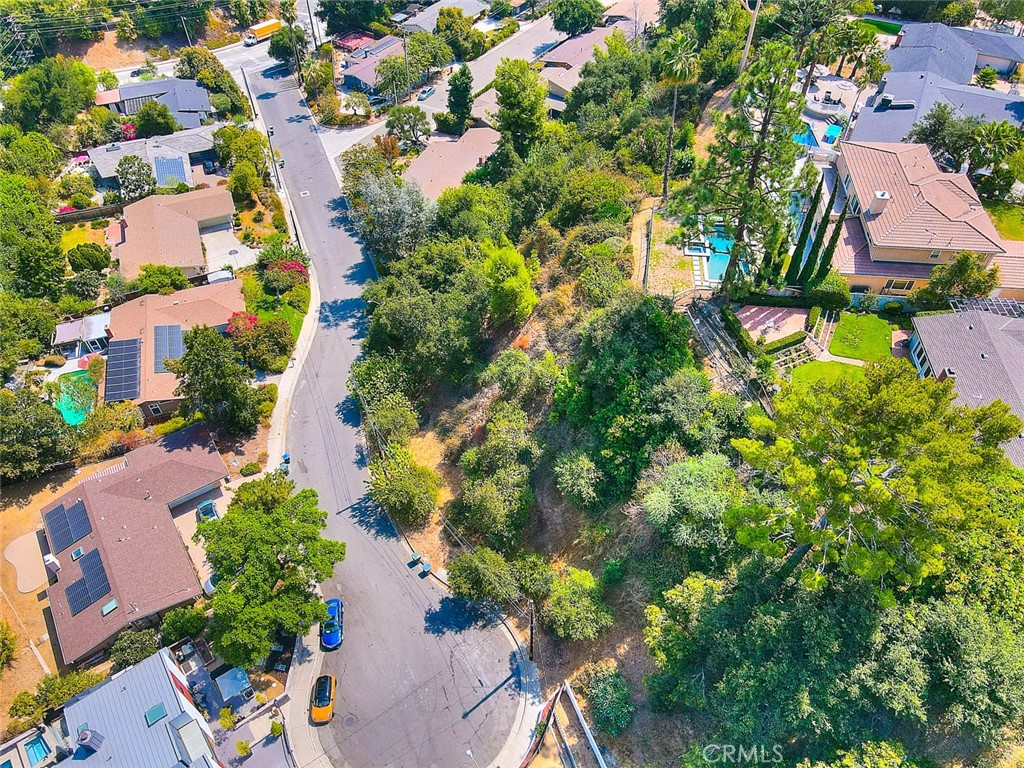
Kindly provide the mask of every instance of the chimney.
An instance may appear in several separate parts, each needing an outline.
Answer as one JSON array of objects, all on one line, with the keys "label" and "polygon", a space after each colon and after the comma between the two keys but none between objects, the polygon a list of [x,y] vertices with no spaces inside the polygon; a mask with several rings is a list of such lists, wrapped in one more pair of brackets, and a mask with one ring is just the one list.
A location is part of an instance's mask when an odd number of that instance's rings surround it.
[{"label": "chimney", "polygon": [[904,34],[902,27],[901,30],[897,35],[893,47],[898,48],[902,41]]},{"label": "chimney", "polygon": [[890,192],[882,190],[883,191],[875,191],[872,201],[869,207],[869,212],[873,215],[879,215],[884,212],[891,198]]},{"label": "chimney", "polygon": [[85,729],[79,735],[77,741],[78,745],[93,753],[98,752],[104,741],[104,737],[98,731],[91,729]]},{"label": "chimney", "polygon": [[943,381],[947,379],[956,379],[956,370],[947,367],[940,371],[937,377],[936,377],[938,381]]},{"label": "chimney", "polygon": [[43,558],[44,563],[48,570],[53,573],[56,574],[61,568],[59,561],[53,554],[46,554]]}]

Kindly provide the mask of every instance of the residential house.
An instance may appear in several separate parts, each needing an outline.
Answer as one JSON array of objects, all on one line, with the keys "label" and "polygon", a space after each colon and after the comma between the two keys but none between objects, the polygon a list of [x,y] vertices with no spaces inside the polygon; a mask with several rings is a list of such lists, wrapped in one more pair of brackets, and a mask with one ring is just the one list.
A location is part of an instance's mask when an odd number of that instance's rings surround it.
[{"label": "residential house", "polygon": [[24,732],[0,745],[0,768],[48,768],[56,763],[58,758],[62,757],[63,737],[61,733],[47,725],[42,725]]},{"label": "residential house", "polygon": [[355,50],[344,58],[341,73],[344,86],[366,92],[374,92],[376,85],[376,67],[384,58],[402,54],[402,40],[394,36],[388,35],[382,38]]},{"label": "residential house", "polygon": [[192,186],[191,167],[202,164],[205,160],[215,160],[213,135],[219,126],[208,125],[163,136],[107,144],[88,150],[87,154],[102,182],[109,184],[117,182],[117,167],[120,160],[129,155],[141,158],[152,168],[160,186],[174,186],[181,182]]},{"label": "residential house", "polygon": [[60,323],[55,328],[51,345],[59,354],[70,359],[78,358],[91,353],[102,353],[106,351],[108,341],[107,336],[111,313],[107,311]]},{"label": "residential house", "polygon": [[108,240],[112,245],[112,256],[117,262],[120,273],[128,280],[135,280],[144,264],[157,264],[180,268],[189,276],[201,275],[206,271],[206,263],[201,236],[203,232],[231,227],[235,208],[231,194],[225,186],[217,186],[175,195],[154,195],[125,206],[121,220],[112,223],[108,229]]},{"label": "residential house", "polygon": [[104,106],[122,116],[131,116],[137,113],[145,103],[155,101],[168,107],[170,113],[182,128],[197,128],[212,117],[213,109],[210,101],[209,92],[196,81],[177,78],[165,78],[124,85],[110,90],[97,92],[95,103],[99,106]]},{"label": "residential house", "polygon": [[465,174],[480,166],[495,151],[500,134],[490,127],[476,127],[468,129],[462,136],[431,140],[420,154],[415,157],[404,174],[405,179],[417,182],[428,199],[436,200],[445,189],[460,185]]},{"label": "residential house", "polygon": [[[66,665],[91,657],[106,648],[122,629],[157,623],[164,612],[193,600],[202,592],[193,565],[172,519],[173,510],[218,487],[229,473],[204,426],[184,429],[126,454],[123,461],[83,481],[43,510],[42,518],[49,551],[44,558],[52,577],[47,592],[58,648]],[[99,722],[89,719],[90,726],[102,730]]]},{"label": "residential house", "polygon": [[[841,224],[843,230],[832,262],[856,293],[904,294],[926,283],[935,265],[948,262],[957,251],[970,250],[984,255],[990,264],[1007,254],[1002,242],[966,175],[940,171],[926,145],[844,141],[835,162],[835,174],[829,173],[825,180],[841,184],[834,210],[828,212],[829,219],[836,219],[843,203],[849,198],[849,215]],[[813,211],[817,227],[824,220],[824,210]],[[1017,289],[1012,283],[1000,287],[1008,293]]]},{"label": "residential house", "polygon": [[65,705],[62,718],[74,764],[107,768],[166,768],[173,766],[192,768],[224,768],[216,755],[214,734],[191,694],[186,678],[166,647],[136,665],[115,674],[109,679],[73,698]]},{"label": "residential house", "polygon": [[435,31],[441,9],[452,8],[461,10],[464,15],[473,21],[484,12],[488,6],[478,0],[440,0],[420,11],[401,23],[401,28],[409,34],[422,31],[431,32]]},{"label": "residential house", "polygon": [[972,85],[977,68],[990,65],[1004,72],[1015,70],[1019,56],[1024,56],[1024,39],[998,33],[968,28],[951,28],[939,23],[904,25],[895,45],[885,54],[891,70],[884,76],[874,94],[869,96],[851,128],[850,137],[856,141],[891,142],[903,141],[914,124],[939,104],[946,104],[960,117],[973,116],[989,122],[1007,120],[1020,127],[1024,120],[1024,100],[1015,88],[1006,93]]},{"label": "residential house", "polygon": [[168,295],[153,294],[140,297],[113,308],[111,314],[106,372],[100,388],[100,397],[108,403],[130,400],[138,406],[147,420],[159,419],[177,411],[181,398],[174,394],[178,378],[165,368],[164,359],[179,359],[184,352],[183,333],[196,326],[211,326],[224,333],[232,315],[245,310],[241,279],[227,281],[191,288]]},{"label": "residential house", "polygon": [[[921,376],[954,380],[958,403],[975,407],[1002,399],[1018,417],[1024,418],[1024,317],[1009,317],[993,312],[972,309],[962,312],[913,318],[914,332],[910,341],[910,355]],[[1009,459],[1019,467],[1024,468],[1024,435],[1019,435],[1003,445]]]},{"label": "residential house", "polygon": [[596,27],[590,31],[566,40],[546,53],[540,58],[543,68],[540,74],[547,84],[549,92],[548,107],[552,113],[561,113],[565,108],[565,101],[570,91],[581,79],[583,66],[594,58],[595,48],[606,49],[606,39],[619,30],[628,40],[636,39],[636,25],[633,21],[621,20],[602,27]]},{"label": "residential house", "polygon": [[660,18],[661,12],[659,0],[619,0],[605,11],[604,18],[606,25],[621,21],[630,22],[631,26],[631,39],[638,37],[648,29],[656,25]]}]

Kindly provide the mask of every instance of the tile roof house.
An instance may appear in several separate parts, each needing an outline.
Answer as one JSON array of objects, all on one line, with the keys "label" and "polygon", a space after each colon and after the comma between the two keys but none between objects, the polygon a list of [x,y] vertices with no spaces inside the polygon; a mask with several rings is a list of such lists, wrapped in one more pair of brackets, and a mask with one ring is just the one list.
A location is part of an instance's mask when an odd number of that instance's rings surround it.
[{"label": "tile roof house", "polygon": [[201,239],[201,231],[206,228],[230,226],[235,209],[231,193],[222,185],[175,195],[154,195],[125,206],[122,217],[108,229],[108,238],[112,243],[112,257],[117,260],[120,273],[128,280],[136,279],[143,264],[158,264],[181,268],[189,276],[201,275],[207,267]]},{"label": "tile roof house", "polygon": [[215,157],[213,150],[213,135],[220,126],[208,125],[175,133],[170,135],[107,144],[86,151],[101,179],[108,182],[117,180],[117,165],[123,157],[130,155],[139,157],[153,168],[159,185],[172,186],[182,180],[191,185],[190,166]]},{"label": "tile roof house", "polygon": [[[976,309],[962,312],[913,318],[915,330],[910,342],[911,358],[921,375],[953,379],[959,403],[975,407],[1002,399],[1018,417],[1024,418],[1024,318],[1015,318]],[[1024,467],[1024,435],[1020,435],[1003,445],[1009,459],[1019,467]]]},{"label": "tile roof house", "polygon": [[232,314],[246,310],[241,279],[236,279],[183,290],[169,295],[150,294],[112,308],[111,313],[106,373],[100,387],[100,395],[107,403],[129,400],[138,405],[147,419],[164,416],[177,409],[181,399],[174,394],[178,378],[164,367],[165,358],[177,359],[183,352],[182,333],[196,326],[205,325],[224,332]]},{"label": "tile roof house", "polygon": [[436,27],[440,12],[443,8],[453,8],[461,10],[468,19],[476,19],[488,6],[478,0],[440,0],[413,15],[401,24],[402,29],[411,34],[419,31],[434,32]]},{"label": "tile roof house", "polygon": [[404,174],[404,179],[417,181],[427,199],[436,200],[445,189],[460,185],[465,174],[476,168],[496,150],[499,135],[497,131],[489,127],[478,127],[467,130],[462,136],[429,141],[425,148],[410,164]]},{"label": "tile roof house", "polygon": [[196,81],[176,78],[164,78],[120,86],[111,90],[99,92],[96,97],[96,104],[107,108],[123,116],[135,115],[145,103],[153,101],[166,105],[174,118],[184,128],[197,128],[212,116],[213,111],[208,91]]},{"label": "tile roof house", "polygon": [[[826,174],[827,184],[840,183],[837,203],[827,218],[836,221],[844,203],[849,198],[849,216],[839,224],[843,227],[834,257],[834,265],[856,292],[905,294],[928,280],[934,265],[948,262],[957,251],[970,250],[984,255],[990,265],[995,258],[1015,258],[1008,252],[966,175],[940,171],[926,145],[843,141],[835,163],[835,173]],[[825,219],[825,211],[814,211],[816,228]],[[1009,277],[1001,288],[1014,289]]]},{"label": "tile roof house", "polygon": [[44,509],[42,515],[49,553],[45,559],[56,580],[47,591],[59,649],[65,663],[74,663],[102,651],[123,628],[158,616],[197,597],[202,592],[191,561],[172,519],[171,510],[218,486],[229,473],[204,426],[184,429],[126,454],[123,461],[82,482]]},{"label": "tile roof house", "polygon": [[186,677],[175,663],[168,649],[161,649],[155,654],[78,695],[65,704],[63,717],[74,764],[107,768],[216,768],[222,765],[216,757],[214,734],[193,700]]}]

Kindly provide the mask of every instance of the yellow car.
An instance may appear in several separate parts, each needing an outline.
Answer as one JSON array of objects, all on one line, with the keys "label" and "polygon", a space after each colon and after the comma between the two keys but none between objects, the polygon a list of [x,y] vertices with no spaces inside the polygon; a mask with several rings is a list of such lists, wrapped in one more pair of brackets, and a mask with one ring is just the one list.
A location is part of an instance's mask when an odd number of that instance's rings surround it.
[{"label": "yellow car", "polygon": [[311,721],[315,724],[327,724],[333,719],[336,687],[336,678],[332,675],[323,675],[318,677],[313,688],[311,699],[310,712]]}]

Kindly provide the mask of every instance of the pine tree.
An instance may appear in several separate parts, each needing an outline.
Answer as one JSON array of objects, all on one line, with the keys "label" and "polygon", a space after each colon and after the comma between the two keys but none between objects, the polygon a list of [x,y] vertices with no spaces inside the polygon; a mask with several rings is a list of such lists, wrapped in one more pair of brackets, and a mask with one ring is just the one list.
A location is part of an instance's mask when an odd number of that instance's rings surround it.
[{"label": "pine tree", "polygon": [[831,267],[834,254],[838,241],[843,229],[843,223],[847,215],[849,204],[849,198],[847,198],[839,217],[833,226],[833,230],[825,249],[819,261],[814,277],[816,279],[820,279],[827,275]]},{"label": "pine tree", "polygon": [[823,183],[823,177],[820,178],[806,215],[788,268],[785,277],[786,285],[797,285],[801,262],[801,258],[808,239],[815,212],[819,206]]},{"label": "pine tree", "polygon": [[818,229],[807,257],[800,271],[798,278],[798,284],[805,285],[811,279],[828,227],[835,202],[839,185],[837,177],[834,184],[824,211],[821,224]]}]

